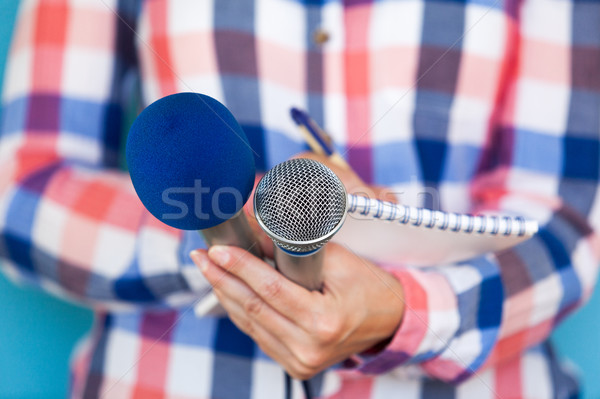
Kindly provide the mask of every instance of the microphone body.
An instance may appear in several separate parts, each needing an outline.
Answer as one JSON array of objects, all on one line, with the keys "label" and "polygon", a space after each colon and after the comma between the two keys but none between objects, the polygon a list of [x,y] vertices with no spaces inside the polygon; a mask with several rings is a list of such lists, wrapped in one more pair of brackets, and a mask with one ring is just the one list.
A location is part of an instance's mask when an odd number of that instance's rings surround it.
[{"label": "microphone body", "polygon": [[322,271],[324,251],[319,250],[307,255],[283,250],[280,246],[275,245],[274,252],[274,259],[277,270],[289,279],[311,291],[316,290],[320,290],[322,286]]},{"label": "microphone body", "polygon": [[[255,175],[254,155],[244,131],[226,107],[213,98],[197,93],[178,93],[159,99],[144,109],[132,124],[127,140],[126,156],[132,183],[139,198],[150,213],[167,225],[178,229],[199,231],[208,246],[220,244],[237,246],[249,251],[258,257],[262,257],[260,246],[254,236],[242,209],[253,188]],[[218,302],[213,295],[206,298],[203,314],[211,310]]]},{"label": "microphone body", "polygon": [[324,256],[322,249],[325,245],[342,226],[346,215],[347,195],[344,186],[337,176],[326,166],[316,161],[307,159],[293,159],[274,166],[260,181],[255,191],[254,206],[256,217],[260,226],[273,241],[275,246],[275,264],[279,271],[291,280],[310,290],[320,290],[322,286],[321,272]]},{"label": "microphone body", "polygon": [[263,257],[262,251],[249,224],[246,216],[242,210],[241,210],[230,219],[218,225],[198,231],[202,236],[209,247],[215,245],[226,245],[239,247],[248,251],[259,258]]},{"label": "microphone body", "polygon": [[[265,257],[262,250],[249,224],[246,215],[242,209],[237,214],[230,219],[220,224],[206,229],[198,230],[208,247],[215,245],[224,245],[235,246],[246,250],[259,258]],[[196,316],[200,317],[208,315],[216,315],[225,313],[216,296],[212,291],[195,305],[194,311]]]}]

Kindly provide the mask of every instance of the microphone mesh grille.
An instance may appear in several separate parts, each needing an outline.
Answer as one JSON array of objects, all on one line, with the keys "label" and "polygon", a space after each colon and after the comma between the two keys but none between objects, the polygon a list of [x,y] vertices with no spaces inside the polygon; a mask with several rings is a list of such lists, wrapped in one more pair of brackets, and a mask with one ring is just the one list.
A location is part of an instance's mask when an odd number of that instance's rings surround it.
[{"label": "microphone mesh grille", "polygon": [[257,187],[255,197],[255,207],[257,216],[269,231],[287,241],[305,242],[325,238],[322,242],[314,243],[310,245],[295,245],[277,240],[278,245],[293,252],[306,252],[322,247],[328,240],[327,235],[336,229],[345,216],[347,198],[345,188],[337,176],[326,166],[316,161],[307,159],[293,159],[279,164],[264,175]]}]

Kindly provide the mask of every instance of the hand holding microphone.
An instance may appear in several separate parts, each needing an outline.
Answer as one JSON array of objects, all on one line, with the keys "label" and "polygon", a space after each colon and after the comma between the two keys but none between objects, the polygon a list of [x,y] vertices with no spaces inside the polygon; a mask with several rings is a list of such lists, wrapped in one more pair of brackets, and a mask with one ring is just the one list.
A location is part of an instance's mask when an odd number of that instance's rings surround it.
[{"label": "hand holding microphone", "polygon": [[[257,219],[276,241],[275,258],[284,276],[259,259],[234,247],[216,246],[207,251],[194,251],[192,258],[203,272],[232,321],[245,332],[272,358],[282,365],[292,377],[305,380],[322,370],[354,354],[367,349],[393,335],[401,321],[404,311],[402,286],[395,277],[344,247],[327,242],[335,233],[345,214],[345,191],[333,173],[322,165],[310,160],[293,160],[271,170],[259,183],[256,194]],[[297,171],[307,179],[301,182],[294,172],[300,164],[307,164]],[[322,205],[332,201],[332,205],[314,208],[315,200]]]},{"label": "hand holding microphone", "polygon": [[330,242],[322,252],[322,291],[310,291],[291,281],[262,260],[238,248],[226,246],[215,246],[206,251],[193,251],[192,258],[202,271],[207,280],[213,285],[213,290],[232,321],[255,341],[268,356],[282,365],[292,377],[302,380],[308,379],[324,369],[349,357],[370,348],[393,335],[400,323],[404,313],[403,287],[395,277],[368,261],[362,259],[345,247]]}]

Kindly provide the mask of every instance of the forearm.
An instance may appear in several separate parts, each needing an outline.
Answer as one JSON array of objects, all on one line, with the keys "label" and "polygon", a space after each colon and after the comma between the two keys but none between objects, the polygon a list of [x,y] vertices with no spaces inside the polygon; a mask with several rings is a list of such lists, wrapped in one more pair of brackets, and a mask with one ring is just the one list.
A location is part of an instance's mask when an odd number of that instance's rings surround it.
[{"label": "forearm", "polygon": [[461,381],[485,367],[496,365],[545,340],[559,321],[580,306],[591,293],[596,279],[598,258],[595,250],[597,238],[590,224],[578,213],[558,208],[542,226],[539,233],[530,240],[508,251],[495,254],[490,253],[460,264],[423,268],[388,268],[404,285],[405,297],[405,312],[402,324],[386,348],[377,354],[358,356],[357,370],[366,373],[381,373],[406,364],[417,364],[432,377],[454,382]]},{"label": "forearm", "polygon": [[190,264],[187,254],[191,248],[203,245],[196,232],[184,235],[163,225],[147,213],[134,192],[127,174],[117,170],[124,115],[122,86],[127,76],[136,71],[136,57],[132,27],[136,26],[135,8],[125,4],[108,2],[55,3],[33,0],[21,5],[7,64],[7,70],[3,88],[3,118],[0,140],[0,256],[11,274],[65,296],[103,307],[129,305],[166,306],[189,301],[203,290],[203,279]]},{"label": "forearm", "polygon": [[3,222],[0,231],[4,243],[0,256],[28,279],[44,286],[48,285],[67,296],[102,306],[122,304],[166,305],[190,301],[194,295],[202,293],[202,279],[186,258],[189,250],[202,244],[198,233],[186,236],[162,224],[147,213],[135,195],[127,175],[116,171],[100,170],[58,160],[28,168],[29,157],[22,157],[16,160],[2,162],[4,166],[12,165],[14,171],[0,188],[0,199],[4,205],[0,218]]}]

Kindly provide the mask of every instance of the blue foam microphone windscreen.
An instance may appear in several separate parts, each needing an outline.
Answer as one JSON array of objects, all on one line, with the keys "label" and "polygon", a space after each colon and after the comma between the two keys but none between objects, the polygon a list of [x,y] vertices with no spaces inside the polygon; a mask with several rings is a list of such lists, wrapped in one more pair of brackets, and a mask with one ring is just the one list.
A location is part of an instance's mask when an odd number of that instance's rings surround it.
[{"label": "blue foam microphone windscreen", "polygon": [[201,230],[215,226],[229,219],[241,209],[248,198],[253,187],[255,172],[254,156],[246,135],[228,109],[215,99],[198,93],[179,93],[159,99],[143,110],[133,123],[127,139],[126,158],[133,185],[144,206],[157,218],[172,227],[188,230]]}]

